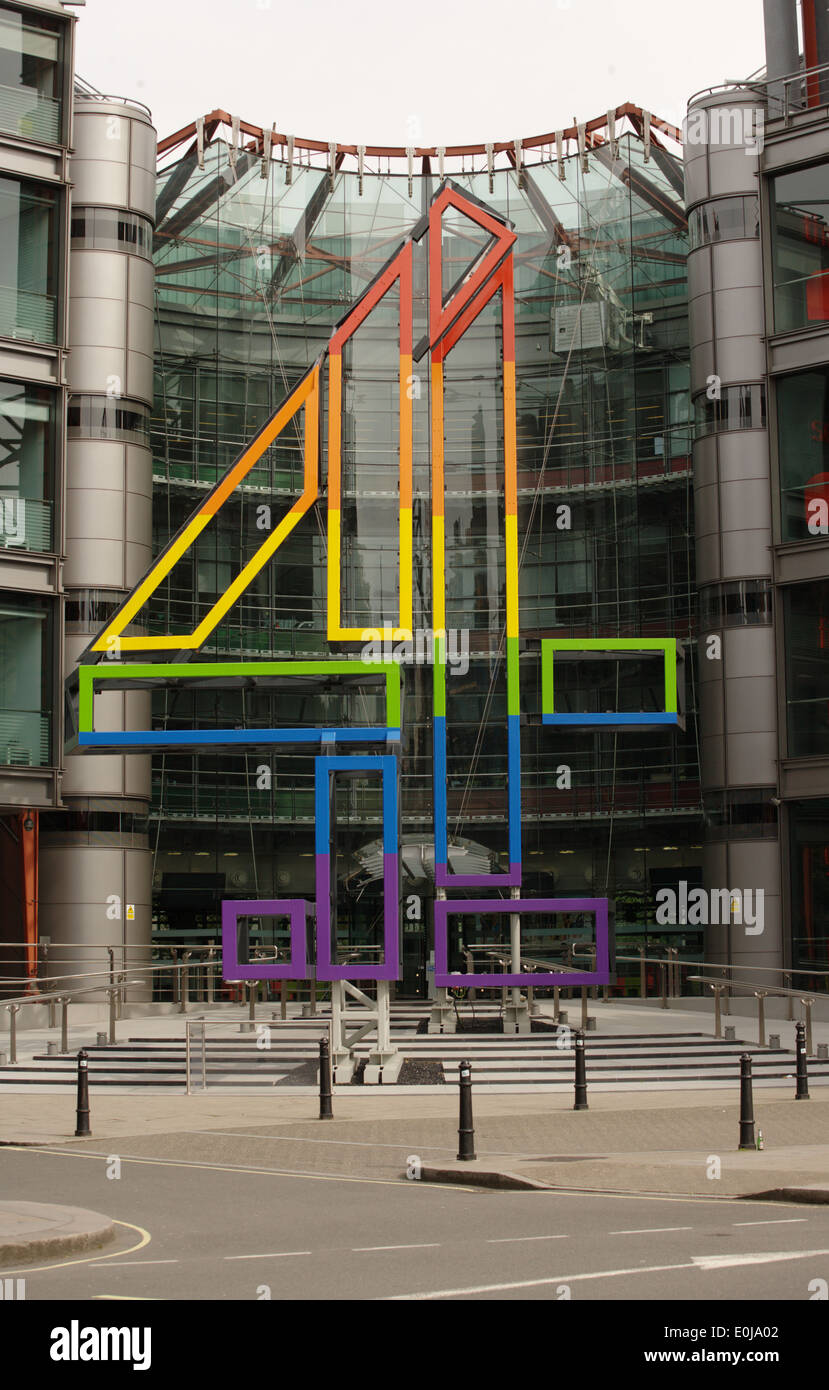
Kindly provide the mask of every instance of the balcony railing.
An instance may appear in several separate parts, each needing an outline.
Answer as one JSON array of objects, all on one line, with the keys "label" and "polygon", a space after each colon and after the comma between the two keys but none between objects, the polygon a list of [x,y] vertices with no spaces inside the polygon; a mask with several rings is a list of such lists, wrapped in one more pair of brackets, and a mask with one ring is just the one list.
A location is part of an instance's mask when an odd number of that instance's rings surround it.
[{"label": "balcony railing", "polygon": [[0,709],[0,766],[13,767],[42,767],[50,765],[51,725],[51,714],[42,712]]},{"label": "balcony railing", "polygon": [[0,336],[47,344],[56,342],[56,317],[57,299],[55,295],[40,294],[0,284]]},{"label": "balcony railing", "polygon": [[53,539],[53,504],[50,502],[0,494],[0,549],[20,549],[41,553],[51,552]]},{"label": "balcony railing", "polygon": [[0,84],[0,130],[23,138],[45,143],[58,143],[60,138],[61,114],[61,101],[40,94],[36,89],[25,87],[10,87]]}]

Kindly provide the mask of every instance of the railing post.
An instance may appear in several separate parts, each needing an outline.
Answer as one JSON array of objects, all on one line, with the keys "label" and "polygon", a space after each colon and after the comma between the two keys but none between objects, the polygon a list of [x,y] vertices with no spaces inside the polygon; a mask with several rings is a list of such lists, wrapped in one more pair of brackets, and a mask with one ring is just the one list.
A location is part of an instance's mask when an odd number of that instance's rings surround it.
[{"label": "railing post", "polygon": [[282,1021],[287,1020],[287,983],[284,978],[280,982],[280,1016]]},{"label": "railing post", "polygon": [[715,1037],[720,1039],[722,1035],[721,1022],[721,1007],[720,998],[722,990],[722,985],[716,984],[712,987],[714,992],[715,1020]]},{"label": "railing post", "polygon": [[108,990],[109,1006],[109,1042],[111,1045],[116,1043],[116,1009],[118,993],[117,987],[112,987]]},{"label": "railing post", "polygon": [[192,955],[192,951],[184,951],[182,955],[182,967],[180,973],[181,978],[180,989],[180,999],[179,1012],[186,1014],[189,1002],[189,967],[188,963]]},{"label": "railing post", "polygon": [[667,975],[665,962],[659,964],[660,973],[661,995],[661,1009],[668,1009],[667,986]]},{"label": "railing post", "polygon": [[17,1060],[16,1045],[17,1034],[16,1017],[21,1005],[12,1004],[8,1006],[9,1020],[9,1064],[16,1064]]},{"label": "railing post", "polygon": [[214,1001],[214,985],[215,981],[214,964],[214,949],[212,946],[209,950],[206,966],[206,1002],[211,1005]]},{"label": "railing post", "polygon": [[813,1053],[812,1038],[812,1030],[811,1011],[814,1000],[811,998],[802,999],[805,1015],[805,1037],[806,1055],[810,1057]]},{"label": "railing post", "polygon": [[554,987],[553,992],[553,1018],[555,1022],[558,1022],[560,1014],[560,987]]},{"label": "railing post", "polygon": [[758,1005],[758,1045],[762,1047],[766,1046],[765,1035],[765,1023],[764,1004],[767,991],[755,991],[755,995]]},{"label": "railing post", "polygon": [[[794,997],[791,992],[788,997],[788,1021],[794,1021]],[[784,982],[788,981],[788,985],[784,984],[790,991],[793,983],[791,971],[788,971],[783,974]]]},{"label": "railing post", "polygon": [[587,1030],[588,1014],[588,998],[587,987],[583,985],[581,988],[581,1026],[582,1030]]},{"label": "railing post", "polygon": [[248,986],[249,996],[249,1020],[255,1023],[257,995],[259,986],[259,981],[251,981]]},{"label": "railing post", "polygon": [[69,1049],[68,1034],[68,1017],[69,997],[62,996],[59,1001],[62,1010],[61,1017],[61,1054],[68,1053]]},{"label": "railing post", "polygon": [[640,998],[644,1000],[647,998],[647,977],[645,953],[645,947],[641,945],[638,949],[640,958]]},{"label": "railing post", "polygon": [[172,966],[172,979],[173,1003],[179,1003],[180,999],[180,986],[179,973],[177,968],[178,962],[178,952],[176,948],[171,948]]}]

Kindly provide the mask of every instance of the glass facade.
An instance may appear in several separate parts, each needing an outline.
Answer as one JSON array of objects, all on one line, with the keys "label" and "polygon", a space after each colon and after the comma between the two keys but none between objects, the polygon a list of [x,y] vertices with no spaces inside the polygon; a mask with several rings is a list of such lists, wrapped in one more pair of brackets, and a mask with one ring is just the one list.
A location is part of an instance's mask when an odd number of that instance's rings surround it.
[{"label": "glass facade", "polygon": [[118,209],[72,207],[70,225],[70,249],[91,249],[124,251],[151,259],[152,255],[153,231],[151,222],[141,215]]},{"label": "glass facade", "polygon": [[784,591],[786,670],[786,692],[789,757],[798,757],[829,754],[829,579],[822,579],[814,582],[792,586]]},{"label": "glass facade", "polygon": [[56,436],[56,393],[48,389],[17,381],[0,380],[0,549],[22,549],[38,552],[50,552],[53,547],[54,482]]},{"label": "glass facade", "polygon": [[777,413],[782,540],[803,540],[813,536],[829,536],[829,367],[822,367],[777,378],[775,382]]},{"label": "glass facade", "polygon": [[[692,678],[685,731],[563,732],[540,725],[540,637],[670,635],[693,642],[696,632],[684,220],[674,181],[645,156],[637,137],[624,136],[619,154],[641,191],[594,159],[585,173],[576,159],[528,166],[521,172],[457,174],[455,184],[515,227],[516,320],[524,882],[529,893],[616,894],[632,938],[652,930],[655,887],[698,872],[702,821]],[[169,167],[159,175],[155,250],[157,322],[156,395],[151,431],[155,480],[153,553],[158,553],[311,365],[338,322],[429,207],[438,179],[340,172],[272,163],[267,180],[241,152],[231,168],[224,144],[207,147],[204,170]],[[496,869],[507,861],[505,614],[501,301],[493,298],[445,361],[446,623],[469,658],[449,666],[447,700],[450,854],[479,853]],[[156,847],[156,929],[213,936],[221,896],[313,896],[313,756],[294,750],[260,755],[164,754],[154,758],[153,840]],[[395,622],[398,608],[398,303],[392,292],[351,338],[343,354],[341,604],[343,626],[369,630]],[[302,414],[262,456],[203,536],[174,566],[141,616],[153,633],[191,631],[302,491]],[[324,494],[208,639],[199,657],[337,656],[350,648],[326,639],[326,510]],[[402,822],[407,866],[403,892],[432,894],[432,671],[426,666],[403,667]],[[380,835],[382,811],[377,783],[358,778],[337,788],[340,944],[368,949],[379,941],[380,895],[369,847]],[[171,692],[153,698],[158,729],[195,720],[202,727],[273,720],[316,726],[343,697],[307,686],[297,693]],[[412,367],[414,627],[432,628],[429,357]],[[651,662],[568,663],[560,694],[576,708],[659,709],[661,675]],[[468,220],[452,213],[443,225],[444,297],[464,277],[487,237]],[[414,342],[425,333],[427,272],[425,249],[414,244]],[[410,977],[422,980],[425,925],[404,935]],[[368,694],[356,691],[342,717],[365,723]]]},{"label": "glass facade", "polygon": [[60,192],[48,185],[4,174],[0,179],[0,336],[51,345],[57,342],[57,314],[60,256],[57,215]]},{"label": "glass facade", "polygon": [[[829,942],[829,798],[816,799],[791,803],[789,808],[792,928],[792,965],[795,969],[825,972]],[[821,973],[812,983],[801,975],[798,980],[799,987],[825,990],[825,973]]]},{"label": "glass facade", "polygon": [[740,196],[708,201],[704,206],[693,209],[689,214],[688,224],[689,250],[692,251],[702,246],[722,241],[758,238],[760,234],[759,200],[755,197]]},{"label": "glass facade", "polygon": [[0,9],[0,132],[41,143],[56,144],[60,142],[62,125],[63,47],[64,22],[44,14],[3,5]]},{"label": "glass facade", "polygon": [[0,766],[43,767],[51,765],[52,671],[52,611],[49,602],[10,591],[0,591]]},{"label": "glass facade", "polygon": [[774,329],[781,332],[829,321],[829,163],[823,163],[788,172],[770,181],[772,212],[772,228]]}]

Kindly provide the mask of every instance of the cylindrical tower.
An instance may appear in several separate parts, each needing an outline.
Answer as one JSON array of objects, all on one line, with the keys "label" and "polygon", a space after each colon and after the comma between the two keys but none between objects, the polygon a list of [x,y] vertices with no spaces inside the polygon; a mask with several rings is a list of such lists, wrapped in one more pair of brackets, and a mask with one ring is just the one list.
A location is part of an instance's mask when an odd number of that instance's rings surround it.
[{"label": "cylindrical tower", "polygon": [[[783,962],[779,836],[776,809],[778,792],[775,654],[771,590],[772,568],[771,494],[765,377],[764,324],[758,176],[764,112],[754,91],[732,89],[691,99],[686,132],[685,177],[690,243],[688,270],[692,394],[697,418],[694,451],[696,556],[700,608],[699,645],[701,757],[706,819],[703,884],[708,892],[707,960],[734,962],[736,977],[751,979],[750,967],[779,967]],[[754,977],[769,984],[778,982],[769,975]]]},{"label": "cylindrical tower", "polygon": [[[146,107],[114,98],[79,99],[75,105],[70,261],[66,519],[64,584],[66,595],[65,673],[71,674],[83,649],[150,565],[152,544],[150,417],[152,403],[154,276],[152,250],[155,201],[156,134]],[[51,938],[53,969],[81,969],[106,962],[104,943],[134,948],[115,962],[137,965],[149,946],[151,931],[151,860],[146,824],[151,788],[149,756],[69,756],[63,780],[63,797],[68,809],[66,828],[41,839],[41,934]],[[148,728],[149,695],[114,693],[96,697],[99,728]]]}]

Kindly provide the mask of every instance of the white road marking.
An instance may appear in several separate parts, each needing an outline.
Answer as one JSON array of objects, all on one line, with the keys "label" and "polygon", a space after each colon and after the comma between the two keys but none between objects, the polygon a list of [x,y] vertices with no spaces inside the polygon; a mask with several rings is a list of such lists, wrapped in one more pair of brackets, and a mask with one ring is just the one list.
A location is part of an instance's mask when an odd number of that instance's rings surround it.
[{"label": "white road marking", "polygon": [[426,1244],[420,1245],[352,1245],[352,1255],[367,1255],[370,1251],[377,1250],[438,1250],[440,1247],[440,1240],[429,1240]]},{"label": "white road marking", "polygon": [[736,1265],[765,1264],[780,1261],[810,1258],[829,1254],[827,1250],[818,1251],[786,1252],[776,1252],[736,1255],[715,1255],[707,1257],[692,1257],[693,1262],[697,1267],[708,1270],[730,1267]]},{"label": "white road marking", "polygon": [[551,1235],[528,1236],[505,1238],[492,1238],[487,1240],[487,1243],[509,1243],[561,1239],[569,1238],[569,1234],[557,1234]]},{"label": "white road marking", "polygon": [[225,1256],[224,1259],[232,1261],[237,1260],[243,1260],[267,1258],[277,1258],[301,1256],[309,1256],[313,1252],[307,1251],[281,1252],[272,1252],[260,1254],[254,1254],[231,1256]]},{"label": "white road marking", "polygon": [[607,1234],[612,1235],[624,1235],[637,1234],[660,1233],[687,1231],[694,1229],[690,1226],[677,1226],[668,1228],[648,1228],[612,1231]]},{"label": "white road marking", "polygon": [[808,1218],[787,1218],[783,1219],[779,1219],[763,1221],[741,1222],[737,1222],[731,1223],[735,1226],[755,1226],[771,1224],[792,1224],[805,1222]]},{"label": "white road marking", "polygon": [[178,1263],[178,1259],[160,1259],[156,1260],[118,1261],[109,1262],[108,1264],[91,1264],[90,1268],[135,1267],[141,1267],[149,1265],[154,1265]]},{"label": "white road marking", "polygon": [[690,1262],[646,1267],[637,1267],[582,1273],[564,1273],[556,1276],[528,1280],[387,1296],[379,1301],[426,1301],[444,1298],[463,1297],[478,1293],[500,1292],[565,1283],[582,1282],[599,1279],[692,1269],[703,1270],[744,1264],[761,1263],[828,1256],[829,1250],[772,1253],[760,1255],[748,1255],[697,1257]]}]

